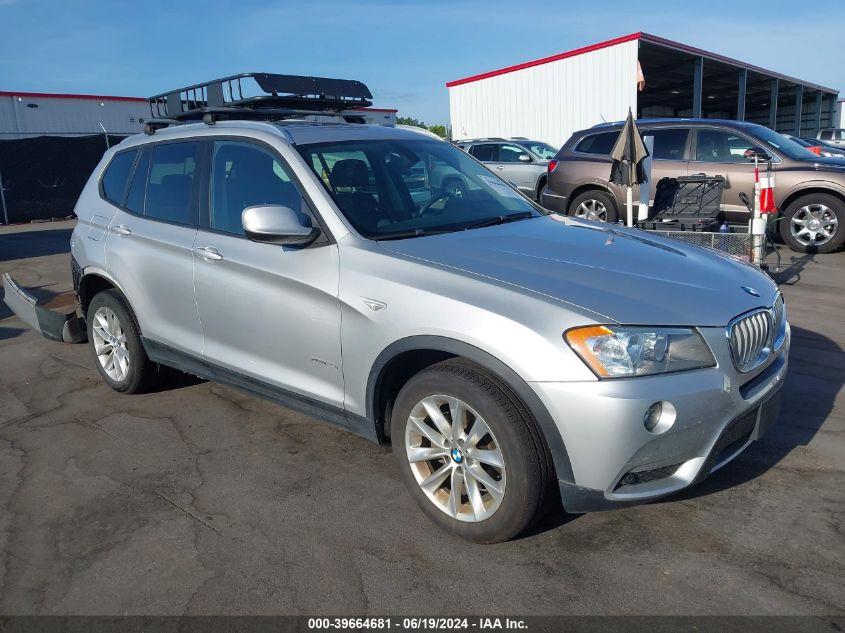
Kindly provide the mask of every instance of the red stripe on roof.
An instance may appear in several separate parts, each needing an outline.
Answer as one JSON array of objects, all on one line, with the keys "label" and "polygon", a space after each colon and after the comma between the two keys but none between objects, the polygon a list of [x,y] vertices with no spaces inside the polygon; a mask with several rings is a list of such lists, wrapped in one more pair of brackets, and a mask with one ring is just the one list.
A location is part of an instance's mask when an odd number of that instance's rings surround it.
[{"label": "red stripe on roof", "polygon": [[524,69],[580,55],[638,39],[644,34],[640,32],[634,33],[591,45],[535,60],[479,74],[445,83],[447,87],[452,87]]},{"label": "red stripe on roof", "polygon": [[0,91],[0,96],[38,98],[52,98],[111,101],[147,102],[145,98],[136,97],[120,96],[80,94],[39,93],[37,92],[14,92]]}]

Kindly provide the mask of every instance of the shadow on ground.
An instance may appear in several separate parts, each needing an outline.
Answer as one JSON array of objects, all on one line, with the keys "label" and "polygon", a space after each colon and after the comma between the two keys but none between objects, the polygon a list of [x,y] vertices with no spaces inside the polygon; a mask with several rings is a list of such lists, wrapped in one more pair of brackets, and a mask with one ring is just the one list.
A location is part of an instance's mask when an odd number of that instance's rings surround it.
[{"label": "shadow on ground", "polygon": [[9,233],[0,235],[0,261],[6,261],[66,253],[70,252],[70,240],[72,229],[50,229],[52,230],[25,232]]}]

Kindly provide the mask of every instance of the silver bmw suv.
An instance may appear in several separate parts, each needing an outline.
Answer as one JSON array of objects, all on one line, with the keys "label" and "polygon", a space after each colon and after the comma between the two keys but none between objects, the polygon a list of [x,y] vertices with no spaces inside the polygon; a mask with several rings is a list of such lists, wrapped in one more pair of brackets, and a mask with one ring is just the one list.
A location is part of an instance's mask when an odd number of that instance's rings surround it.
[{"label": "silver bmw suv", "polygon": [[[473,541],[497,542],[520,534],[558,494],[566,511],[578,513],[651,500],[688,487],[737,456],[776,418],[791,336],[783,301],[774,283],[757,269],[710,251],[624,228],[548,214],[458,147],[409,130],[342,122],[326,123],[281,116],[217,116],[210,107],[203,122],[163,123],[108,150],[80,196],[71,246],[74,282],[87,324],[89,344],[103,380],[118,392],[133,393],[149,388],[162,364],[243,389],[392,447],[400,476],[423,511],[438,525]],[[459,197],[435,185],[428,170],[445,166],[460,174],[466,188]]]}]

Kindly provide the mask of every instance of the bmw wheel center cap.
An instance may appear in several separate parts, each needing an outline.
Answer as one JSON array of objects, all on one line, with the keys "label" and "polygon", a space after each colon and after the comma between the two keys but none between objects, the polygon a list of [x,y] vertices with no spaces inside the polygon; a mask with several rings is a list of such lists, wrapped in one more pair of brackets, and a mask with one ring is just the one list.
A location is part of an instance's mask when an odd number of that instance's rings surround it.
[{"label": "bmw wheel center cap", "polygon": [[456,447],[451,450],[451,457],[455,463],[460,464],[463,462],[464,458],[462,451]]}]

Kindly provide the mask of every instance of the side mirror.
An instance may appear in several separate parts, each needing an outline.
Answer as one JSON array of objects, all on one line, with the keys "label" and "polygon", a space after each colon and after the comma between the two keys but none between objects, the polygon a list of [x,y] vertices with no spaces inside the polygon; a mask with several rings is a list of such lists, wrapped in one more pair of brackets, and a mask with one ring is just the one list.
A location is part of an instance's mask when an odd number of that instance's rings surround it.
[{"label": "side mirror", "polygon": [[[253,241],[273,244],[306,246],[316,240],[321,233],[320,229],[310,225],[310,221],[290,208],[282,205],[258,205],[245,208],[242,214],[242,223],[246,236]],[[303,220],[309,224],[304,225]]]},{"label": "side mirror", "polygon": [[518,160],[522,162],[532,162],[532,158],[527,154],[522,154],[518,156]]},{"label": "side mirror", "polygon": [[743,155],[747,160],[752,161],[756,159],[760,162],[769,162],[772,160],[772,156],[767,152],[763,149],[759,147],[752,147],[745,151]]}]

